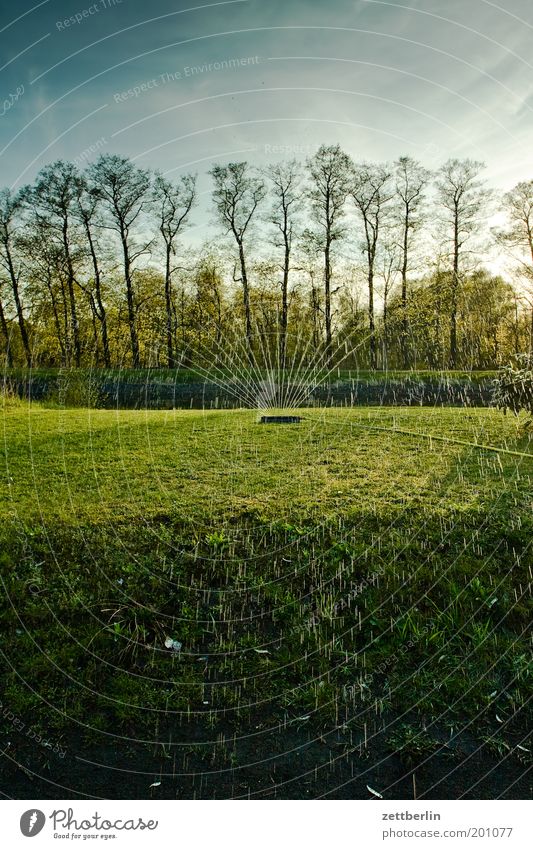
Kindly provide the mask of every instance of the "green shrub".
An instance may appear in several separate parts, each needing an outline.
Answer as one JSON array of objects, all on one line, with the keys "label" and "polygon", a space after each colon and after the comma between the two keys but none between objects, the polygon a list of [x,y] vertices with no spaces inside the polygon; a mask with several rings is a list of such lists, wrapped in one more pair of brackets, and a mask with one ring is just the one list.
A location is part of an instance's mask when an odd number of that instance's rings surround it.
[{"label": "green shrub", "polygon": [[0,408],[3,410],[22,406],[24,402],[19,396],[14,387],[9,381],[4,380],[0,385]]},{"label": "green shrub", "polygon": [[526,412],[533,417],[533,364],[531,356],[523,355],[517,358],[516,364],[511,364],[501,369],[497,378],[494,382],[493,403],[505,413],[509,410],[516,415],[522,412]]},{"label": "green shrub", "polygon": [[58,375],[57,381],[48,391],[45,398],[46,405],[56,407],[67,408],[71,407],[96,408],[102,405],[102,393],[96,378],[85,372],[73,369],[61,371]]}]

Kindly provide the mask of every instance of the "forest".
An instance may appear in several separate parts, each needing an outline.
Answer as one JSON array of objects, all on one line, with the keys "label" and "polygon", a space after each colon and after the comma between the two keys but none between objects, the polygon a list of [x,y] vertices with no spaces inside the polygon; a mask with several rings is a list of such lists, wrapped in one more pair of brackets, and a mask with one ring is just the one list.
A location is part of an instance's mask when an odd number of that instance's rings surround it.
[{"label": "forest", "polygon": [[[533,350],[533,180],[522,182],[498,197],[483,178],[484,164],[468,159],[450,159],[433,172],[406,155],[391,163],[356,162],[337,145],[323,145],[305,163],[294,159],[260,168],[244,161],[212,166],[208,200],[199,191],[197,174],[185,173],[173,181],[117,154],[103,154],[84,169],[61,159],[41,169],[32,185],[0,191],[0,354],[6,367],[200,368],[202,363],[230,355],[244,367],[271,364],[283,370],[296,360],[363,369],[493,369]],[[210,233],[202,242],[194,232]]]}]

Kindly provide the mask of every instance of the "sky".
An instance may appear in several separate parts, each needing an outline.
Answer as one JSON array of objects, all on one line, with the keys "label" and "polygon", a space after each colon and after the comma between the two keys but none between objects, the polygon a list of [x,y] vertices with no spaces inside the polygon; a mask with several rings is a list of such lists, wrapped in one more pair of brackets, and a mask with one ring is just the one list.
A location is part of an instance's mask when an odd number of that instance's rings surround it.
[{"label": "sky", "polygon": [[132,157],[140,166],[158,169],[172,178],[188,171],[198,172],[201,196],[209,195],[208,171],[213,163],[246,159],[262,167],[285,158],[307,159],[322,143],[338,143],[357,160],[390,160],[409,154],[433,169],[450,157],[471,157],[485,162],[488,182],[498,189],[509,189],[520,180],[533,178],[533,56],[533,7],[530,0],[408,0],[404,2],[373,0],[237,0],[204,3],[199,0],[56,0],[21,0],[15,4],[0,0],[0,156],[2,184],[16,187],[32,180],[41,167],[61,157],[84,165],[103,153],[118,153]]}]

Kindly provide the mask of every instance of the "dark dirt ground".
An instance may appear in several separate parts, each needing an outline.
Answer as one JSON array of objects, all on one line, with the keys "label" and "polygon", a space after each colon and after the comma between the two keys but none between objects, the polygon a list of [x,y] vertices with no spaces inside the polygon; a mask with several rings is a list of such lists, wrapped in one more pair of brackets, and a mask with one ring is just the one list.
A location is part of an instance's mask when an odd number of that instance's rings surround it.
[{"label": "dark dirt ground", "polygon": [[[297,726],[293,724],[270,731],[263,729],[237,739],[218,730],[212,733],[211,745],[199,742],[199,730],[192,723],[186,734],[180,729],[181,743],[163,746],[110,737],[108,746],[93,742],[78,742],[75,735],[55,741],[51,735],[48,746],[28,739],[27,735],[13,728],[2,734],[0,778],[0,791],[5,798],[24,799],[150,799],[226,799],[235,798],[276,799],[375,799],[367,785],[387,799],[426,799],[531,799],[532,793],[531,756],[514,745],[498,754],[490,744],[481,744],[466,732],[443,736],[432,752],[392,752],[385,731],[367,727],[367,748],[364,742],[364,730],[313,728],[308,720]],[[525,749],[531,747],[522,734],[520,740]]]}]

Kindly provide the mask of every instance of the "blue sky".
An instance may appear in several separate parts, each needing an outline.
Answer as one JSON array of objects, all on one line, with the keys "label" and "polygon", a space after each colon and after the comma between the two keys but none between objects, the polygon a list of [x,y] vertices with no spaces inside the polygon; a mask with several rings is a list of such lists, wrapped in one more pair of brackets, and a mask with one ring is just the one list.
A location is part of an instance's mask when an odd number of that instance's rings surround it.
[{"label": "blue sky", "polygon": [[519,180],[533,178],[533,61],[530,48],[533,38],[533,8],[529,0],[408,0],[404,3],[369,0],[239,0],[206,4],[196,0],[95,0],[50,0],[9,4],[3,1],[0,17],[1,58],[0,152],[4,184],[19,185],[32,179],[40,167],[60,157],[83,162],[102,152],[120,152],[172,176],[194,169],[201,173],[200,188],[208,190],[206,172],[213,162],[246,158],[262,166],[293,154],[304,159],[321,143],[339,143],[357,159],[392,159],[408,153],[433,168],[452,155],[485,160],[488,180],[496,187],[509,188]]}]

